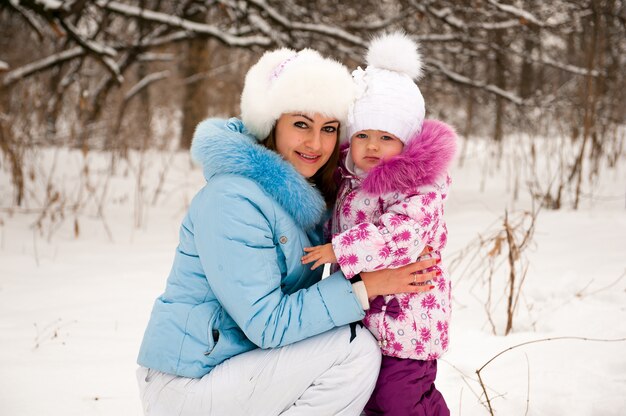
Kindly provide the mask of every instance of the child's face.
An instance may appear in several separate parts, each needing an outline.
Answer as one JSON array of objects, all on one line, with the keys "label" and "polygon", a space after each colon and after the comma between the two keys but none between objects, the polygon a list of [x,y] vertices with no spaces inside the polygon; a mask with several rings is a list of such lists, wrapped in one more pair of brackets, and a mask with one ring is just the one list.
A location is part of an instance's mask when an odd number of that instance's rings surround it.
[{"label": "child's face", "polygon": [[351,137],[351,156],[356,167],[367,172],[384,160],[388,159],[401,153],[404,145],[397,137],[384,131],[376,130],[360,130]]}]

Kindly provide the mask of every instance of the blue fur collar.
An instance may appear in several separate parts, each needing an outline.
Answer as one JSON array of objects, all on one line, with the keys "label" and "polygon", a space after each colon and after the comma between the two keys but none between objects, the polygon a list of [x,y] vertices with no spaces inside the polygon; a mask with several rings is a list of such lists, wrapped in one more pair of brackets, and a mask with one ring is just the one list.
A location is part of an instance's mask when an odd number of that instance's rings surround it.
[{"label": "blue fur collar", "polygon": [[196,129],[191,148],[192,158],[202,165],[205,178],[209,180],[212,176],[220,174],[233,174],[245,177],[254,181],[279,204],[283,207],[302,228],[309,229],[320,221],[325,208],[325,202],[319,191],[308,183],[306,179],[298,173],[290,163],[285,161],[276,153],[258,144],[256,139],[247,131],[240,119],[232,118],[228,120],[220,119],[208,119],[200,123]]}]

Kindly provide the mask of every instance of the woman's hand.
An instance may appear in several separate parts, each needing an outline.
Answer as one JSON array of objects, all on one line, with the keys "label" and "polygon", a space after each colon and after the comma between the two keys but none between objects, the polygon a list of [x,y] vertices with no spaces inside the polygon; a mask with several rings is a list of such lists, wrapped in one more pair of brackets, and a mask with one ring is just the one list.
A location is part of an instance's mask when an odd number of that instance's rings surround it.
[{"label": "woman's hand", "polygon": [[431,259],[423,260],[395,269],[388,269],[371,272],[360,272],[361,278],[365,285],[367,293],[370,298],[380,295],[385,295],[401,293],[418,293],[432,290],[435,286],[428,284],[422,284],[441,274],[440,268],[435,267],[441,260],[435,257]]}]

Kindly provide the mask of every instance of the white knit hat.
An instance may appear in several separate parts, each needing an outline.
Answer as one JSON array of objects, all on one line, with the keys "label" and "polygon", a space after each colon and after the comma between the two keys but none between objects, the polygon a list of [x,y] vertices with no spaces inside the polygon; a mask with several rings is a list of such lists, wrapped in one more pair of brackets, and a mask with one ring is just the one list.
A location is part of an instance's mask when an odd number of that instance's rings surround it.
[{"label": "white knit hat", "polygon": [[421,58],[416,43],[402,33],[396,32],[373,39],[369,47],[366,60],[368,65],[364,71],[360,67],[352,73],[357,87],[357,98],[349,113],[347,133],[348,137],[361,130],[380,130],[393,134],[405,143],[421,131],[425,113],[425,104],[421,92],[413,80],[419,78],[422,72]]},{"label": "white knit hat", "polygon": [[339,62],[323,57],[316,51],[309,49],[304,49],[298,52],[285,48],[266,52],[255,65],[251,67],[246,76],[241,98],[241,118],[247,129],[259,140],[263,140],[268,136],[276,121],[283,113],[300,112],[311,114],[317,113],[338,119],[345,130],[348,109],[355,98],[355,86],[347,68]]}]

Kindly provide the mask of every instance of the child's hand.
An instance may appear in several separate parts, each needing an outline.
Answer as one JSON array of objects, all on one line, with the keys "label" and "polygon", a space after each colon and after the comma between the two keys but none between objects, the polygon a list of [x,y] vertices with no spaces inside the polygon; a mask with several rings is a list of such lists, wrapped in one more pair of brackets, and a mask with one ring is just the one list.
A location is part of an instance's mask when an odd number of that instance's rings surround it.
[{"label": "child's hand", "polygon": [[337,261],[336,257],[331,244],[327,244],[313,247],[305,247],[304,250],[307,254],[301,258],[302,264],[307,264],[315,261],[310,270],[314,270],[318,267],[326,263],[336,263]]}]

